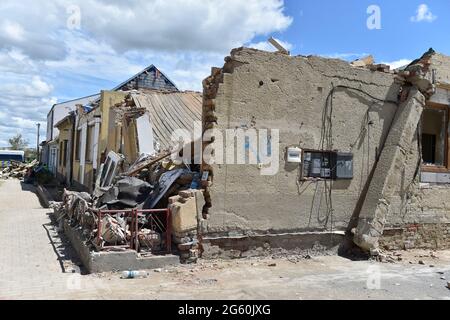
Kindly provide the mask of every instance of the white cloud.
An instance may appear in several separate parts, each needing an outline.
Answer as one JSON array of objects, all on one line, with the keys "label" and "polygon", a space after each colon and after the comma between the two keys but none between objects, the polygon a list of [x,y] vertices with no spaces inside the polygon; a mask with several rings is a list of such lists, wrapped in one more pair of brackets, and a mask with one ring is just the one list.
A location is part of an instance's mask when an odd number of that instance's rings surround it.
[{"label": "white cloud", "polygon": [[[44,131],[47,112],[56,101],[55,95],[67,99],[95,93],[101,89],[109,89],[113,86],[99,87],[99,83],[119,83],[148,65],[154,64],[166,74],[183,90],[202,90],[202,81],[210,72],[211,66],[223,66],[223,58],[234,48],[250,43],[258,36],[268,37],[275,32],[283,32],[292,22],[292,18],[284,14],[284,0],[173,0],[169,1],[153,0],[64,0],[44,1],[26,0],[20,1],[2,0],[0,4],[0,147],[13,135],[20,132],[30,141],[35,141],[35,123],[40,122]],[[80,6],[80,30],[69,30],[67,21],[72,13],[66,9],[74,5]],[[264,47],[264,43],[254,45]]]},{"label": "white cloud", "polygon": [[38,70],[35,63],[31,59],[18,50],[14,49],[12,50],[0,50],[0,72],[5,73],[22,74],[26,73],[35,72]]},{"label": "white cloud", "polygon": [[[124,52],[131,49],[145,49],[178,51],[185,50],[193,50],[218,52],[229,49],[250,41],[257,35],[266,35],[275,31],[283,31],[292,23],[292,19],[283,13],[283,1],[279,0],[182,0],[160,1],[136,0],[125,3],[117,1],[95,0],[87,0],[80,3],[81,13],[81,28],[92,34],[97,38],[109,43],[119,52]],[[150,23],[137,23],[137,21],[147,21]]]},{"label": "white cloud", "polygon": [[419,5],[416,11],[416,15],[411,17],[411,21],[414,22],[421,22],[423,21],[428,22],[432,22],[436,20],[437,18],[438,17],[434,15],[426,4],[423,4]]},{"label": "white cloud", "polygon": [[8,146],[6,141],[17,133],[22,133],[26,139],[31,140],[35,139],[36,123],[41,123],[41,127],[45,129],[45,116],[49,110],[50,106],[56,103],[56,98],[51,97],[52,86],[37,76],[33,76],[27,83],[25,78],[17,77],[14,81],[0,86],[0,141],[1,139],[0,147]]},{"label": "white cloud", "polygon": [[221,52],[249,42],[257,35],[267,35],[276,31],[284,31],[292,22],[292,18],[284,14],[284,0],[192,0],[173,0],[169,1],[151,0],[112,1],[100,0],[58,0],[45,2],[28,0],[19,1],[3,0],[7,4],[1,11],[2,19],[8,17],[5,36],[0,35],[0,49],[15,46],[31,57],[46,60],[59,60],[65,57],[63,39],[57,35],[60,30],[67,30],[67,23],[72,15],[66,10],[76,4],[80,10],[80,26],[82,32],[99,41],[107,43],[118,52],[122,53],[132,50],[143,50],[147,49],[167,51],[176,51],[193,50],[215,52]]},{"label": "white cloud", "polygon": [[67,49],[67,55],[64,60],[56,61],[45,61],[45,66],[63,73],[75,73],[79,76],[85,76],[96,77],[120,82],[131,75],[136,73],[141,70],[143,66],[132,62],[125,54],[118,54],[111,46],[104,42],[99,42],[80,33],[71,33],[66,31],[62,33],[64,40],[64,44]]},{"label": "white cloud", "polygon": [[9,38],[14,41],[23,41],[24,39],[24,30],[22,26],[20,24],[6,20],[6,21],[3,22],[1,29],[4,34]]},{"label": "white cloud", "polygon": [[381,62],[381,64],[385,64],[390,66],[392,70],[393,69],[397,69],[401,67],[403,67],[410,64],[413,61],[410,59],[400,59],[400,60],[389,62]]},{"label": "white cloud", "polygon": [[320,54],[321,58],[322,57],[333,59],[339,59],[349,61],[353,61],[367,56],[370,54],[364,53],[332,53],[330,54]]},{"label": "white cloud", "polygon": [[[273,52],[277,51],[277,49],[267,41],[261,41],[263,42],[254,43],[250,43],[248,46],[248,47],[260,50],[266,51]],[[274,38],[279,44],[287,50],[290,51],[293,47],[293,45],[291,43],[280,40],[276,38]]]}]

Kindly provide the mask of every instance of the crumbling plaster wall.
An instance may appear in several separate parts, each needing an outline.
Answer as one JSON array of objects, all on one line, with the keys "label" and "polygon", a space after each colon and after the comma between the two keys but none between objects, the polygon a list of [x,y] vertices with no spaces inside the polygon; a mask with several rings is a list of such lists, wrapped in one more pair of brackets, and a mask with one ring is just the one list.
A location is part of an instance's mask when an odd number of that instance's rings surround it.
[{"label": "crumbling plaster wall", "polygon": [[105,158],[109,151],[113,151],[117,152],[120,146],[120,127],[117,127],[114,120],[114,113],[111,108],[125,99],[127,93],[119,91],[102,91],[101,94],[100,109],[101,119],[101,123],[99,141],[98,163],[101,163],[101,159]]},{"label": "crumbling plaster wall", "polygon": [[329,214],[325,199],[324,182],[299,181],[299,164],[288,164],[285,160],[285,149],[290,146],[298,146],[305,149],[320,149],[321,133],[323,124],[322,115],[327,97],[334,86],[346,86],[361,90],[379,99],[397,101],[401,85],[395,82],[393,74],[354,68],[344,61],[314,57],[295,57],[243,48],[233,50],[223,69],[213,68],[212,76],[204,80],[204,129],[215,128],[220,130],[232,128],[280,129],[279,172],[273,176],[262,176],[258,165],[204,165],[204,169],[210,170],[212,182],[206,197],[209,209],[203,225],[203,232],[212,235],[225,235],[323,230],[345,230],[349,222],[375,160],[388,131],[397,108],[396,104],[383,102],[377,103],[366,95],[356,91],[340,88],[334,93],[333,102],[332,128],[333,143],[328,149],[354,153],[354,179],[333,181],[332,191],[333,215]]},{"label": "crumbling plaster wall", "polygon": [[420,163],[420,156],[418,152],[417,132],[426,98],[416,88],[412,88],[407,99],[399,106],[391,129],[374,171],[373,178],[369,180],[368,191],[358,215],[357,227],[353,230],[355,243],[364,250],[378,249],[378,240],[382,236],[388,216],[392,219],[401,219],[401,215],[408,200],[409,191],[417,175]]},{"label": "crumbling plaster wall", "polygon": [[[397,186],[397,196],[392,199],[393,209],[386,214],[384,232],[380,240],[380,245],[385,248],[398,249],[420,248],[437,249],[450,248],[450,206],[448,202],[450,198],[450,184],[429,184],[421,185],[418,177],[413,175],[411,169],[417,167],[413,159],[420,157],[419,150],[415,139],[406,155],[405,164],[402,170],[406,173]],[[444,105],[450,105],[450,57],[436,53],[422,60],[426,67],[424,78],[432,83],[434,69],[436,92],[427,99],[432,102]]]},{"label": "crumbling plaster wall", "polygon": [[430,61],[431,65],[431,69],[436,69],[435,78],[437,84],[445,84],[450,86],[450,57],[446,56],[442,54],[437,53],[432,55]]}]

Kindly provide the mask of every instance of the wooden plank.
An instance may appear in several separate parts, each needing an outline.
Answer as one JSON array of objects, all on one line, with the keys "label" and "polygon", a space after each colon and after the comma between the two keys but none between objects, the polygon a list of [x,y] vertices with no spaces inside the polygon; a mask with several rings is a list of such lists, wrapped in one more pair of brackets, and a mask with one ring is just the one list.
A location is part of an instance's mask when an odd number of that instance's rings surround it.
[{"label": "wooden plank", "polygon": [[166,158],[172,154],[173,153],[168,152],[154,159],[145,161],[132,170],[124,174],[124,175],[128,176],[132,176],[138,173],[144,169]]}]

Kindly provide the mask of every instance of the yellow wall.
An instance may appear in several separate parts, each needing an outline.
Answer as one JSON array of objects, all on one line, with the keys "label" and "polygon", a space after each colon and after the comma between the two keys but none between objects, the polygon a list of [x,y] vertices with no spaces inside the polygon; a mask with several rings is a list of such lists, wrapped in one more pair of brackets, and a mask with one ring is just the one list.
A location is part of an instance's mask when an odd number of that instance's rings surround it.
[{"label": "yellow wall", "polygon": [[[80,159],[76,159],[76,149],[79,142],[77,139],[77,134],[75,133],[73,148],[74,157],[73,168],[73,181],[77,187],[83,186],[87,190],[91,192],[93,190],[94,174],[93,163],[86,161],[84,167],[84,180],[82,184],[81,182],[80,161],[81,157],[80,155]],[[96,118],[94,117],[98,112],[94,111],[87,113],[78,114],[78,121],[76,126],[76,130],[77,130],[87,123],[88,124]],[[82,152],[82,150],[79,151]]]},{"label": "yellow wall", "polygon": [[118,91],[102,91],[101,94],[100,110],[101,116],[101,125],[99,138],[98,159],[98,163],[101,164],[102,153],[105,158],[109,151],[113,151],[117,152],[120,147],[120,129],[115,124],[113,112],[111,112],[111,107],[125,100],[126,93]]},{"label": "yellow wall", "polygon": [[[78,120],[77,129],[81,127],[84,123],[88,123],[95,119],[96,116],[100,116],[100,130],[98,140],[97,171],[100,167],[103,153],[105,158],[107,154],[110,150],[118,152],[120,147],[120,127],[116,126],[114,122],[114,116],[111,107],[123,101],[126,95],[124,92],[106,91],[101,92],[100,104],[98,108],[87,114],[82,115]],[[82,185],[90,191],[92,191],[95,179],[93,163],[86,161],[84,168],[84,181]],[[80,161],[75,159],[73,165],[73,180],[80,186]],[[73,151],[75,155],[76,146],[79,142],[75,141],[73,145]]]},{"label": "yellow wall", "polygon": [[138,155],[137,141],[138,137],[137,138],[136,121],[134,120],[127,123],[125,122],[123,125],[123,140],[124,144],[123,153],[125,157],[125,164],[130,165],[134,163],[137,159]]},{"label": "yellow wall", "polygon": [[[69,141],[68,146],[66,147],[70,148],[70,142],[72,138],[72,132],[71,134],[72,126],[72,122],[68,119],[62,123],[58,126],[59,133],[58,150],[59,151],[58,156],[58,165],[57,170],[58,174],[65,178],[66,178],[67,174],[67,168],[66,163],[61,163],[62,160],[60,159],[61,155],[61,145],[60,144],[65,140]],[[70,151],[67,156],[70,157]],[[70,161],[70,158],[65,160]],[[63,158],[65,154],[62,154]]]}]

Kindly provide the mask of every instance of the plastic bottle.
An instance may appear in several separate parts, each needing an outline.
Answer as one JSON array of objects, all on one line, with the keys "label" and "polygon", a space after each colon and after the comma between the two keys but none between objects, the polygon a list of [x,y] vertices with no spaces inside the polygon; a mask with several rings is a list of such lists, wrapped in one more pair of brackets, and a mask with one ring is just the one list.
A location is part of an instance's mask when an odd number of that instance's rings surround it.
[{"label": "plastic bottle", "polygon": [[147,277],[149,274],[148,272],[142,271],[138,271],[130,270],[128,271],[124,271],[123,270],[121,279],[131,279],[143,277]]}]

